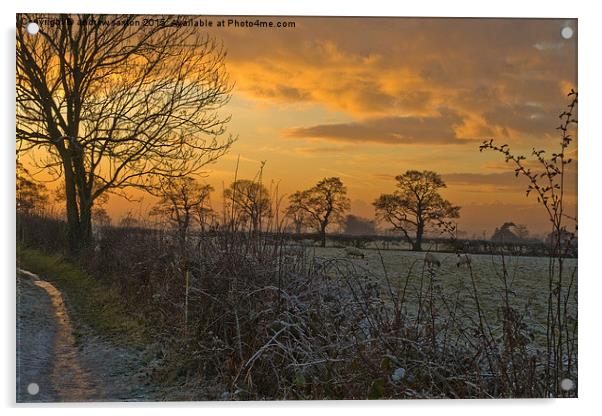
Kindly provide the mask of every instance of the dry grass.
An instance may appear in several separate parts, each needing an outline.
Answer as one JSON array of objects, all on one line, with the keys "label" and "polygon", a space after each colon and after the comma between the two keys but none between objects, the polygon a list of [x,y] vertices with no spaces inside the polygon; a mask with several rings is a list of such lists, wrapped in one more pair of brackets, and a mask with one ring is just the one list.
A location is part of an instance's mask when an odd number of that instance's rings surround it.
[{"label": "dry grass", "polygon": [[[138,315],[152,331],[152,375],[148,381],[178,385],[184,399],[312,399],[548,397],[550,393],[542,377],[546,364],[545,356],[533,341],[532,330],[526,322],[524,299],[509,286],[510,273],[503,267],[499,268],[500,288],[494,307],[483,295],[479,278],[471,269],[466,270],[466,283],[451,293],[441,285],[442,274],[418,261],[393,274],[384,266],[379,274],[356,259],[319,257],[312,249],[289,244],[284,235],[217,231],[189,240],[186,267],[189,271],[188,324],[185,323],[185,286],[173,238],[169,232],[134,229],[109,228],[104,230],[97,249],[85,256],[84,268],[128,306],[128,312]],[[574,397],[576,391],[562,394]],[[576,373],[565,375],[576,380]]]}]

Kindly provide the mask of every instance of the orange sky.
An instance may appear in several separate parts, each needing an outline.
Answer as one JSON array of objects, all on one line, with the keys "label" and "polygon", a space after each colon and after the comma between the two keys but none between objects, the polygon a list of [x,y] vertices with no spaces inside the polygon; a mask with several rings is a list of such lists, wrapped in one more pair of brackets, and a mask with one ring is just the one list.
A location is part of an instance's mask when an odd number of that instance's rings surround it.
[{"label": "orange sky", "polygon": [[[205,181],[215,186],[214,205],[219,206],[221,187],[233,180],[236,161],[240,154],[239,178],[253,178],[265,159],[264,183],[278,183],[280,195],[309,187],[325,176],[340,176],[348,188],[353,213],[373,218],[371,202],[381,193],[394,191],[394,176],[410,169],[430,169],[441,173],[448,186],[444,196],[462,207],[459,227],[470,235],[489,234],[504,221],[526,223],[534,234],[549,229],[542,211],[535,204],[535,198],[524,198],[525,183],[517,180],[499,154],[478,152],[481,140],[492,137],[511,146],[516,152],[528,154],[533,147],[553,150],[558,144],[558,114],[568,102],[565,93],[576,84],[576,39],[564,40],[559,31],[568,24],[576,28],[575,20],[489,19],[299,18],[262,19],[295,21],[295,29],[213,28],[208,33],[222,40],[228,53],[227,68],[236,84],[231,102],[221,111],[232,116],[228,131],[240,137],[227,156],[207,168]],[[143,214],[153,202],[147,195],[139,204],[111,197],[108,211],[115,220],[126,213]],[[570,176],[569,199],[576,204],[576,162]]]}]

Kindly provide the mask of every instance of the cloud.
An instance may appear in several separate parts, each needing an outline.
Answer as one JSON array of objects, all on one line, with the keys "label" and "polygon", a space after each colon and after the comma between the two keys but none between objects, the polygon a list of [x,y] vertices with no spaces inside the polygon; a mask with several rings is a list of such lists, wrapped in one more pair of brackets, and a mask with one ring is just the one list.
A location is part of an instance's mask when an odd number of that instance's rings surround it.
[{"label": "cloud", "polygon": [[441,175],[448,186],[460,186],[473,187],[477,191],[484,191],[483,187],[494,187],[500,190],[526,189],[528,183],[522,176],[516,177],[513,172],[505,172],[501,173],[490,173],[486,174],[478,173],[453,173]]},{"label": "cloud", "polygon": [[[476,193],[487,193],[498,192],[512,192],[524,195],[528,186],[529,182],[523,175],[516,176],[514,172],[510,171],[510,167],[506,166],[506,172],[490,173],[448,173],[442,174],[442,178],[450,191],[454,191]],[[566,195],[570,198],[575,197],[577,190],[577,177],[576,173],[577,167],[575,164],[566,172],[565,181],[565,189]],[[386,173],[376,173],[371,176],[376,179],[394,183],[395,179],[395,175]],[[545,179],[542,179],[542,183],[545,183]]]},{"label": "cloud", "polygon": [[[512,172],[504,172],[502,173],[491,173],[487,174],[479,173],[454,173],[442,174],[443,180],[450,189],[459,187],[466,188],[471,188],[470,190],[476,192],[485,192],[489,188],[493,187],[499,190],[521,190],[526,189],[527,182],[521,177],[517,178]],[[377,173],[372,176],[377,179],[395,182],[395,174]]]},{"label": "cloud", "polygon": [[[474,192],[508,191],[516,191],[525,192],[529,182],[524,176],[520,175],[516,176],[514,172],[503,172],[499,173],[455,173],[443,174],[442,176],[448,187],[463,187],[468,188]],[[568,195],[576,195],[577,187],[576,165],[566,173],[565,190]],[[545,183],[545,177],[540,183]]]},{"label": "cloud", "polygon": [[439,116],[423,117],[416,116],[396,117],[386,117],[372,118],[356,122],[325,124],[288,129],[283,132],[284,136],[290,138],[299,138],[322,139],[340,142],[362,143],[366,142],[392,145],[409,144],[460,144],[470,139],[457,136],[455,128],[463,122],[462,118],[456,113],[447,109],[442,109]]},{"label": "cloud", "polygon": [[[277,104],[310,104],[323,106],[333,111],[341,111],[357,120],[372,118],[387,120],[404,117],[435,117],[440,107],[446,107],[463,118],[462,124],[455,129],[461,137],[503,136],[513,139],[521,136],[544,137],[555,129],[553,117],[564,108],[566,87],[576,85],[576,42],[563,40],[559,35],[561,26],[568,24],[566,19],[485,19],[387,18],[331,18],[297,17],[295,29],[277,32],[223,30],[215,33],[223,39],[228,52],[228,68],[237,84],[235,92]],[[390,142],[395,140],[390,136],[382,140]]]}]

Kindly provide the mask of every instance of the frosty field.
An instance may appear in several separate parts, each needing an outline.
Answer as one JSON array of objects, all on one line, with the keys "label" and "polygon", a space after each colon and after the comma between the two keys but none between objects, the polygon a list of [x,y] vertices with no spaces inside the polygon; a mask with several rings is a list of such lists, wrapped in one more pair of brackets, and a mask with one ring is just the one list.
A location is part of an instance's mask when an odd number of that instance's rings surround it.
[{"label": "frosty field", "polygon": [[[539,257],[488,255],[469,255],[472,265],[457,266],[458,257],[453,253],[432,253],[441,263],[441,267],[429,267],[424,264],[425,253],[408,251],[363,249],[364,258],[349,258],[343,248],[321,248],[317,247],[308,249],[310,256],[318,261],[328,259],[339,259],[350,262],[368,277],[377,277],[382,284],[381,293],[387,298],[386,279],[398,291],[405,291],[406,311],[411,314],[416,312],[417,304],[425,297],[432,278],[433,288],[441,295],[434,301],[438,306],[437,313],[441,316],[457,313],[459,317],[473,321],[477,319],[471,275],[471,269],[481,308],[485,313],[484,318],[493,321],[499,321],[500,308],[504,303],[504,265],[507,271],[508,300],[510,305],[520,313],[534,335],[535,340],[542,340],[545,334],[547,311],[549,258]],[[564,259],[565,278],[569,281],[574,272],[573,293],[577,293],[576,259]],[[577,319],[577,298],[572,296],[567,299],[567,310],[573,319]],[[463,312],[454,307],[457,302],[463,306]]]}]

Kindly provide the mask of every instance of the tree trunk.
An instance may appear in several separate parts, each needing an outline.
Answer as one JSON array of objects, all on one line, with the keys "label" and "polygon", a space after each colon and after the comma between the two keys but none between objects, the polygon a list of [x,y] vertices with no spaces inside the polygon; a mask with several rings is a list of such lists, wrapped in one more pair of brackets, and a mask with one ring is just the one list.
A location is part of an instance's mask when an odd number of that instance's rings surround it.
[{"label": "tree trunk", "polygon": [[92,240],[92,202],[91,195],[85,190],[81,190],[78,185],[82,186],[77,180],[76,176],[71,169],[71,165],[72,159],[68,156],[64,162],[66,208],[68,229],[68,248],[70,256],[77,256],[83,248],[91,244]]},{"label": "tree trunk", "polygon": [[80,249],[91,245],[92,241],[92,203],[86,201],[80,208]]},{"label": "tree trunk", "polygon": [[74,178],[71,170],[70,161],[66,160],[64,163],[66,208],[68,231],[68,246],[69,254],[73,256],[77,254],[81,247],[81,231],[80,222]]},{"label": "tree trunk", "polygon": [[412,245],[412,250],[415,251],[422,251],[422,243],[424,231],[424,225],[419,223],[417,227],[416,235],[416,239]]},{"label": "tree trunk", "polygon": [[322,224],[320,227],[320,233],[321,243],[321,247],[326,247],[326,224]]}]

